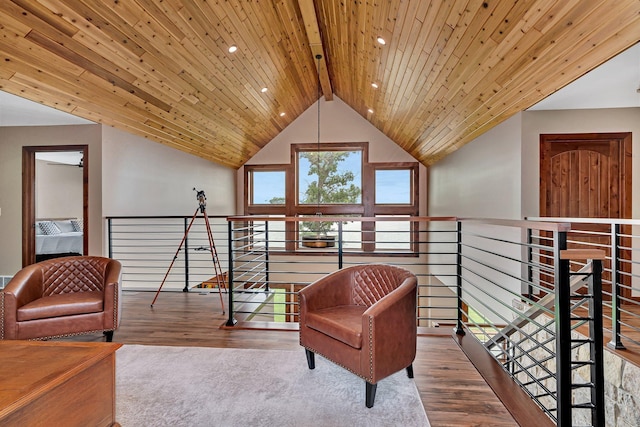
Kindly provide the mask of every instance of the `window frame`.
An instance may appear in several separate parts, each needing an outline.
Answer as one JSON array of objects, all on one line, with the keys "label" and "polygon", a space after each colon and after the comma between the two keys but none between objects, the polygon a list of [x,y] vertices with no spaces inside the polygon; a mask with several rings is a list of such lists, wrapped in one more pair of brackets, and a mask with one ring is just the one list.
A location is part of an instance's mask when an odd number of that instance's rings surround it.
[{"label": "window frame", "polygon": [[[374,216],[379,215],[402,215],[419,216],[419,166],[417,162],[385,162],[383,163],[376,163],[372,164],[373,170],[372,174],[373,180],[372,198],[374,206]],[[410,181],[410,196],[411,200],[409,204],[403,203],[399,204],[387,203],[376,203],[375,198],[375,191],[376,187],[375,178],[377,170],[407,170],[411,172]]]},{"label": "window frame", "polygon": [[[244,170],[244,210],[247,215],[263,214],[274,215],[281,214],[286,214],[286,205],[289,197],[288,178],[290,174],[289,170],[291,166],[287,164],[271,164],[267,165],[245,165]],[[253,172],[285,172],[285,205],[257,204],[250,203],[253,199]]]},{"label": "window frame", "polygon": [[[369,142],[347,142],[343,143],[320,143],[321,151],[362,151],[362,188],[361,202],[356,204],[298,204],[298,154],[302,151],[318,151],[318,143],[302,143],[290,144],[290,164],[244,165],[244,205],[245,215],[262,215],[311,216],[319,214],[330,216],[354,216],[365,217],[388,216],[419,216],[419,162],[388,162],[370,163],[368,158],[369,150]],[[397,170],[411,170],[410,186],[411,204],[375,204],[375,170]],[[251,204],[251,184],[252,174],[256,171],[285,171],[285,205]],[[375,222],[363,221],[361,229],[362,252],[375,255]],[[285,228],[286,240],[285,251],[295,251],[299,249],[299,232],[295,223],[289,222]],[[412,224],[411,243],[411,251],[417,250],[417,232],[418,223]],[[383,249],[380,254],[385,255]]]},{"label": "window frame", "polygon": [[291,184],[294,191],[292,195],[294,199],[293,204],[292,216],[307,215],[314,215],[318,213],[325,215],[357,214],[364,216],[363,202],[365,198],[365,170],[368,163],[368,143],[321,143],[320,146],[321,151],[362,151],[361,166],[362,180],[361,178],[362,187],[361,202],[356,204],[321,204],[319,207],[315,204],[300,204],[298,201],[298,175],[299,171],[298,164],[298,153],[304,151],[318,151],[318,144],[313,143],[291,144],[291,164],[294,165],[291,178]]}]

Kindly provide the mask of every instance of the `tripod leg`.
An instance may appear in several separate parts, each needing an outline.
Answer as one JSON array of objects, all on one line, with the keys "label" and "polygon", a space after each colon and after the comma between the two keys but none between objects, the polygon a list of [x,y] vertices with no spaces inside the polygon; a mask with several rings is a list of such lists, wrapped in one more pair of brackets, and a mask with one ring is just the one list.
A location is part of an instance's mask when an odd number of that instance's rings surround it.
[{"label": "tripod leg", "polygon": [[179,253],[182,248],[192,225],[195,219],[199,209],[196,210],[185,232],[181,242],[165,275],[161,283],[160,287],[159,287],[151,304],[151,308],[156,301],[163,286],[177,258]]},{"label": "tripod leg", "polygon": [[220,299],[222,310],[222,314],[225,314],[225,308],[223,299],[222,294],[222,288],[223,284],[220,283],[220,279],[223,275],[222,269],[220,265],[219,260],[215,246],[210,224],[207,214],[204,212],[205,223],[210,247],[216,280],[218,287]]}]

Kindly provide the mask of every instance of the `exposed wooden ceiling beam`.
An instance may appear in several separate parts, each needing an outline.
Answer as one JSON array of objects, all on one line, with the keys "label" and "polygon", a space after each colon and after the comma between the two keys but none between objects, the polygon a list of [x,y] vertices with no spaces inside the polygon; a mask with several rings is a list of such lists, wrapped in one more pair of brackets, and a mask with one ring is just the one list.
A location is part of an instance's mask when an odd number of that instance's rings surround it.
[{"label": "exposed wooden ceiling beam", "polygon": [[[319,78],[323,94],[326,101],[331,101],[333,98],[333,92],[327,64],[327,58],[325,54],[313,0],[298,0],[299,5],[310,46],[313,57],[317,64]],[[319,55],[321,59],[319,60]]]}]

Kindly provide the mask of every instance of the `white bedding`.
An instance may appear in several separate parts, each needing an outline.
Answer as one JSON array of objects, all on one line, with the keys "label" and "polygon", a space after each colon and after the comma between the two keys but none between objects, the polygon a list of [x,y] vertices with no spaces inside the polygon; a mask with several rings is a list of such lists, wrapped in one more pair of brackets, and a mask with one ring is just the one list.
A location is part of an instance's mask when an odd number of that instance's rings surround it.
[{"label": "white bedding", "polygon": [[51,235],[36,235],[36,254],[38,255],[51,254],[76,253],[83,254],[83,232],[67,232]]}]

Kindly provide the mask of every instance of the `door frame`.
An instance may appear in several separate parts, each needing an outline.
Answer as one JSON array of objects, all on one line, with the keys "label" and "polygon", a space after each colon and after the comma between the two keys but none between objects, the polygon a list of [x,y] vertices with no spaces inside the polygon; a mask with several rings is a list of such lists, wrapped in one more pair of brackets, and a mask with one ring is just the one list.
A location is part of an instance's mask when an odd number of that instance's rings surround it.
[{"label": "door frame", "polygon": [[546,157],[544,150],[545,143],[563,142],[569,139],[576,142],[583,141],[588,145],[587,141],[602,140],[611,140],[616,139],[620,140],[619,161],[619,175],[620,179],[619,186],[619,204],[620,219],[628,219],[632,217],[632,205],[631,201],[632,191],[632,132],[623,132],[611,133],[603,132],[601,133],[578,133],[556,134],[540,134],[540,161],[539,216],[546,216],[546,208],[547,184],[543,178],[542,173],[543,164]]},{"label": "door frame", "polygon": [[36,218],[35,208],[36,208],[35,174],[36,170],[36,153],[45,152],[77,151],[83,153],[83,171],[82,175],[83,185],[83,198],[82,202],[83,220],[83,254],[88,254],[88,231],[89,227],[88,206],[89,163],[88,150],[88,145],[52,145],[50,146],[22,146],[22,153],[22,266],[24,267],[34,263],[36,258],[35,232]]}]

